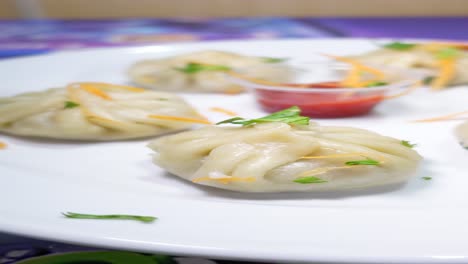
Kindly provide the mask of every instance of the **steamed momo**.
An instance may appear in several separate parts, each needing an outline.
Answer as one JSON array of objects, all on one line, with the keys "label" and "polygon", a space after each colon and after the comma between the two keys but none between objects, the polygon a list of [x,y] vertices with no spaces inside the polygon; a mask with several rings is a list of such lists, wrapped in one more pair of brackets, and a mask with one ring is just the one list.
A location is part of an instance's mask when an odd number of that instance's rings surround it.
[{"label": "steamed momo", "polygon": [[[399,140],[374,133],[366,130],[346,127],[320,126],[316,124],[302,125],[293,125],[277,122],[273,122],[244,127],[220,126],[210,126],[157,139],[148,145],[155,152],[153,162],[178,177],[200,184],[243,192],[322,191],[360,188],[404,182],[415,172],[421,159],[417,152],[406,146]],[[351,165],[355,163],[369,163],[369,165]]]},{"label": "steamed momo", "polygon": [[434,75],[430,83],[435,88],[441,88],[445,86],[467,84],[468,82],[468,52],[462,48],[458,48],[456,44],[433,43],[425,44],[420,44],[398,43],[399,42],[386,45],[380,49],[356,56],[350,57],[363,63],[371,65],[380,65],[406,69],[425,69],[434,70]]},{"label": "steamed momo", "polygon": [[139,61],[129,69],[128,73],[132,81],[137,85],[158,90],[196,92],[233,92],[242,91],[241,87],[232,83],[225,78],[226,71],[231,70],[237,71],[254,78],[265,79],[274,82],[289,82],[292,78],[292,70],[278,60],[271,58],[245,56],[229,52],[213,51],[200,51],[167,58]]},{"label": "steamed momo", "polygon": [[[168,93],[149,91],[138,88],[97,83],[76,83],[64,88],[57,88],[39,92],[26,93],[6,98],[0,98],[0,132],[24,136],[43,137],[61,139],[84,140],[105,140],[126,139],[158,135],[165,133],[189,128],[193,123],[183,121],[184,119],[206,122],[194,109],[178,96]],[[168,117],[179,117],[179,121]]]}]

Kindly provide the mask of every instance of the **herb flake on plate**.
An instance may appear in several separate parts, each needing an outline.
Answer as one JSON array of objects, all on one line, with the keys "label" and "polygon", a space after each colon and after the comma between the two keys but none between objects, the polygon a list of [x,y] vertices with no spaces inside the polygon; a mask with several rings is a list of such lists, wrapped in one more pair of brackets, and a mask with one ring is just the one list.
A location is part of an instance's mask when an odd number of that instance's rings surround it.
[{"label": "herb flake on plate", "polygon": [[92,214],[86,214],[70,212],[65,212],[67,213],[62,213],[62,215],[68,218],[79,219],[91,219],[112,220],[131,220],[138,221],[146,223],[150,223],[156,220],[158,218],[151,216],[143,216],[135,215],[117,214],[100,215]]},{"label": "herb flake on plate", "polygon": [[282,58],[266,57],[262,57],[263,62],[268,63],[279,63],[289,60],[286,58]]}]

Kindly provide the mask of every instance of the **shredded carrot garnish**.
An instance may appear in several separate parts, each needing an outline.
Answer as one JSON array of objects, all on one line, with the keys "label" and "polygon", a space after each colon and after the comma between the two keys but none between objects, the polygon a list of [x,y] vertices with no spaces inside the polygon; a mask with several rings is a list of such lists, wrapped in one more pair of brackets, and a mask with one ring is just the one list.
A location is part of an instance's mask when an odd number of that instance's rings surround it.
[{"label": "shredded carrot garnish", "polygon": [[212,111],[221,113],[231,116],[238,116],[238,114],[234,112],[223,108],[217,107],[213,107],[209,109]]},{"label": "shredded carrot garnish", "polygon": [[416,120],[412,121],[413,122],[432,122],[443,121],[456,120],[456,118],[463,115],[468,114],[468,111],[461,111],[463,112],[459,112],[446,115],[432,118]]},{"label": "shredded carrot garnish", "polygon": [[3,149],[7,148],[7,144],[3,142],[0,142],[0,149]]},{"label": "shredded carrot garnish", "polygon": [[433,90],[437,90],[441,89],[447,85],[450,80],[452,80],[455,75],[456,64],[456,60],[453,58],[449,58],[451,59],[444,59],[439,61],[439,74],[437,78],[432,82],[432,88]]},{"label": "shredded carrot garnish", "polygon": [[[352,65],[352,69],[348,73],[344,80],[341,82],[344,87],[352,87],[357,88],[364,87],[368,84],[376,81],[380,81],[384,79],[386,75],[382,71],[372,68],[352,59],[343,57],[328,55],[324,54],[324,55],[332,58],[339,61]],[[362,81],[360,76],[364,73],[368,73],[376,77],[370,80]]]},{"label": "shredded carrot garnish", "polygon": [[112,98],[107,94],[101,90],[92,85],[86,84],[77,84],[81,87],[80,88],[92,94],[102,98],[106,100],[112,100]]},{"label": "shredded carrot garnish", "polygon": [[156,119],[167,120],[177,121],[193,123],[208,124],[212,124],[210,121],[202,119],[189,118],[185,117],[172,116],[158,115],[149,115],[148,117]]},{"label": "shredded carrot garnish", "polygon": [[243,177],[227,176],[224,178],[214,178],[207,176],[203,177],[200,177],[192,180],[192,182],[196,183],[206,181],[217,181],[223,184],[227,184],[231,182],[254,182],[256,181],[255,177]]},{"label": "shredded carrot garnish", "polygon": [[144,92],[145,90],[145,89],[129,86],[119,85],[104,83],[91,82],[89,82],[84,83],[79,83],[77,84],[82,85],[97,86],[106,89],[117,89],[124,90],[132,92]]}]

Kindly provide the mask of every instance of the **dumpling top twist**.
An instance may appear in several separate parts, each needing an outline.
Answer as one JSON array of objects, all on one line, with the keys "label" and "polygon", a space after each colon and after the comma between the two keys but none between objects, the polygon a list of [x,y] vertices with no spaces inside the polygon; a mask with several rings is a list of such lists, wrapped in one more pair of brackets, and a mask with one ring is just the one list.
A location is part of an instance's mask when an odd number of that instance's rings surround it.
[{"label": "dumpling top twist", "polygon": [[243,88],[231,82],[225,78],[225,72],[232,70],[240,72],[247,76],[261,79],[265,79],[274,82],[290,82],[293,76],[293,72],[289,67],[282,63],[280,59],[249,56],[245,56],[229,52],[213,51],[200,51],[166,58],[140,61],[131,66],[128,73],[132,81],[138,85],[158,90],[195,92],[241,92]]},{"label": "dumpling top twist", "polygon": [[418,166],[421,157],[412,149],[399,140],[361,129],[345,127],[330,127],[313,124],[306,124],[298,118],[277,116],[271,119],[258,119],[254,122],[232,119],[228,122],[245,125],[241,127],[223,126],[210,126],[196,130],[163,137],[151,142],[149,147],[155,151],[154,162],[161,167],[178,176],[196,183],[225,189],[248,192],[315,191],[350,189],[403,182],[411,176]]},{"label": "dumpling top twist", "polygon": [[127,139],[157,135],[190,127],[193,122],[209,123],[181,98],[169,93],[149,91],[139,88],[99,83],[73,83],[64,88],[57,88],[39,92],[26,93],[11,97],[0,98],[0,131],[15,135],[78,140],[106,140]]}]

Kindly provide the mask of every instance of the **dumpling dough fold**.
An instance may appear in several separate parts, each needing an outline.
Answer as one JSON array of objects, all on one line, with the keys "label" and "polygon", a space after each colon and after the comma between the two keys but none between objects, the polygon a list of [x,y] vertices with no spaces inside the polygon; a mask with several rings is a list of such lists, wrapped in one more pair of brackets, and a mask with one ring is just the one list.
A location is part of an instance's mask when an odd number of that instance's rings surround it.
[{"label": "dumpling dough fold", "polygon": [[189,128],[193,123],[179,120],[155,118],[150,116],[177,117],[186,118],[208,122],[199,115],[196,110],[179,97],[169,93],[150,91],[139,88],[99,83],[76,83],[63,88],[55,88],[40,92],[33,92],[5,98],[0,98],[0,132],[24,136],[79,140],[109,140],[126,139],[153,136]]},{"label": "dumpling dough fold", "polygon": [[[212,126],[159,138],[149,144],[150,148],[155,151],[153,162],[173,174],[185,179],[199,184],[237,191],[246,192],[322,191],[340,190],[398,183],[405,181],[415,172],[421,159],[417,152],[402,144],[400,140],[383,136],[366,130],[346,127],[330,127],[313,124],[302,126],[293,126],[283,123],[265,123],[247,127]],[[346,165],[346,162],[368,160],[378,161],[378,165]],[[309,177],[316,177],[321,182],[309,183],[300,183],[295,181]]]}]

